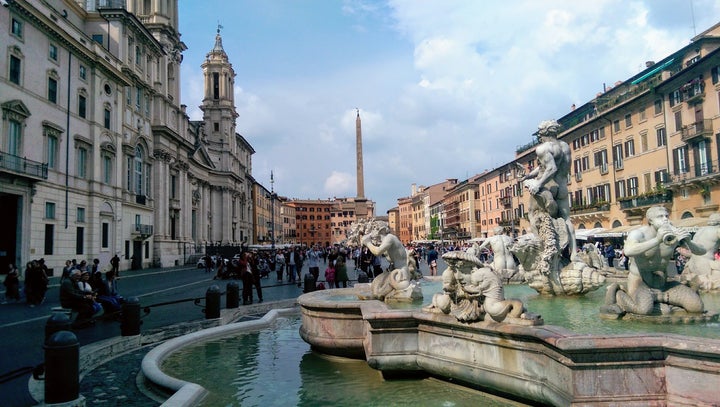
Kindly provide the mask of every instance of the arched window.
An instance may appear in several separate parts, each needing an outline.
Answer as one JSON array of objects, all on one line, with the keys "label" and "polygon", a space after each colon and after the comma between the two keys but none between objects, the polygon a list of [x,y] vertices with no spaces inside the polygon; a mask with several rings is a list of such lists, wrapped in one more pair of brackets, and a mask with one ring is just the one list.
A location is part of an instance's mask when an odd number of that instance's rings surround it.
[{"label": "arched window", "polygon": [[134,160],[134,189],[137,194],[143,194],[143,152],[141,146],[136,146]]}]

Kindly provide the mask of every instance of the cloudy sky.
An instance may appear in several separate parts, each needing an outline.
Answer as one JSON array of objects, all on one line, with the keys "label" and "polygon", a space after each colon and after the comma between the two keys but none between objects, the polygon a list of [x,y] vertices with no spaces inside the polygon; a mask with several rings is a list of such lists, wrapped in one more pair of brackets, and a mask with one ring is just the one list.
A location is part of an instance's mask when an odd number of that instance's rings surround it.
[{"label": "cloudy sky", "polygon": [[364,146],[365,196],[377,202],[377,215],[383,215],[402,197],[410,195],[411,184],[432,185],[449,178],[464,179],[512,160],[516,146],[527,144],[540,121],[567,115],[572,104],[580,105],[589,101],[607,84],[626,79],[644,69],[646,60],[660,60],[689,42],[691,38],[719,22],[720,2],[709,0],[509,0],[505,1],[475,0],[180,0],[180,33],[186,46],[182,69],[182,100],[193,120],[201,120],[202,74],[200,66],[213,45],[218,22],[222,27],[223,44],[236,73],[237,130],[254,146],[253,176],[269,189],[271,170],[275,175],[275,191],[290,198],[317,199],[355,196],[355,110],[360,109]]}]

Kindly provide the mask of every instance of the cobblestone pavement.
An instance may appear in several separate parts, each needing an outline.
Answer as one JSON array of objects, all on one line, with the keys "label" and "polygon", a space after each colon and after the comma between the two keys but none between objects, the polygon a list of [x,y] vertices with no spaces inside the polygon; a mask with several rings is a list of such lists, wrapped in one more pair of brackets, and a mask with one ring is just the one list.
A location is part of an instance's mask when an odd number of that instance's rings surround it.
[{"label": "cobblestone pavement", "polygon": [[86,374],[80,382],[80,392],[86,399],[87,407],[98,406],[148,407],[160,404],[140,390],[137,383],[143,357],[156,345],[151,345],[137,349],[106,362]]}]

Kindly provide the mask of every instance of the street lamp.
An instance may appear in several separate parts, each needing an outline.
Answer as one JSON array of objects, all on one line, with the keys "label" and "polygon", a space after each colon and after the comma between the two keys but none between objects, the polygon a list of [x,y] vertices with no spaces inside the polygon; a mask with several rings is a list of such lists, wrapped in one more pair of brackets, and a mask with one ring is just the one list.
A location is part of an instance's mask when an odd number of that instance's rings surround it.
[{"label": "street lamp", "polygon": [[274,250],[275,248],[275,224],[274,201],[275,196],[274,191],[274,176],[271,170],[271,196],[270,194],[271,202],[271,249]]}]

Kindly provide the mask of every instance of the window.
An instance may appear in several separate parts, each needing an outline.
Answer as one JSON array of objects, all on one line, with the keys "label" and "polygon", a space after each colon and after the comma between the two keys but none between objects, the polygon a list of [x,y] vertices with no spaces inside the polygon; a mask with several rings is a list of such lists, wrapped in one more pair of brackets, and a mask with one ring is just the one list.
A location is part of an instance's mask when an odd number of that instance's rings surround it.
[{"label": "window", "polygon": [[601,169],[602,170],[607,168],[607,150],[603,150],[595,152],[594,155],[594,166],[596,167],[600,167]]},{"label": "window", "polygon": [[643,173],[644,185],[644,191],[645,193],[649,192],[653,189],[654,185],[651,181],[651,174],[649,173],[645,173],[644,175]]},{"label": "window", "polygon": [[77,155],[76,159],[77,165],[77,176],[80,178],[87,178],[87,169],[88,151],[86,147],[77,147]]},{"label": "window", "polygon": [[143,164],[143,153],[141,148],[138,145],[135,150],[134,163],[134,191],[138,194],[143,194]]},{"label": "window", "polygon": [[132,102],[132,88],[128,86],[125,87],[126,103],[129,107],[130,106]]},{"label": "window", "polygon": [[112,174],[113,170],[112,163],[112,156],[105,152],[102,156],[102,170],[103,182],[106,184],[112,184]]},{"label": "window", "polygon": [[47,94],[48,100],[52,103],[57,103],[57,98],[58,84],[57,79],[53,78],[54,77],[49,77],[48,80],[48,87]]},{"label": "window", "polygon": [[668,182],[669,178],[668,177],[668,173],[666,169],[662,169],[662,170],[657,171],[654,173],[654,177],[656,186],[660,186],[667,182]]},{"label": "window", "polygon": [[142,90],[139,86],[137,87],[136,88],[136,107],[139,111],[141,109],[142,103]]},{"label": "window", "polygon": [[104,45],[104,38],[103,34],[93,34],[92,36],[92,40],[99,44]]},{"label": "window", "polygon": [[52,60],[56,62],[58,61],[58,47],[54,44],[50,44],[49,46],[48,57]]},{"label": "window", "polygon": [[635,155],[634,144],[634,140],[630,140],[626,141],[624,145],[625,155],[627,157],[631,157]]},{"label": "window", "polygon": [[666,146],[667,143],[666,132],[665,128],[661,128],[656,130],[657,144],[658,147]]},{"label": "window", "polygon": [[689,152],[687,146],[682,146],[673,150],[673,170],[675,175],[683,174],[689,172]]},{"label": "window", "polygon": [[628,191],[629,196],[634,196],[638,195],[638,178],[636,177],[631,177],[633,178],[629,178],[627,183]]},{"label": "window", "polygon": [[59,142],[62,131],[59,127],[56,127],[48,122],[44,122],[43,125],[43,134],[44,138],[45,158],[49,168],[56,169],[58,168],[58,160]]},{"label": "window", "polygon": [[674,115],[675,131],[678,132],[682,130],[682,118],[681,111],[678,111],[674,113]]},{"label": "window", "polygon": [[57,137],[50,135],[49,134],[46,138],[47,147],[46,145],[46,161],[48,165],[48,168],[57,169],[57,157],[58,141]]},{"label": "window", "polygon": [[8,153],[12,155],[18,156],[22,156],[22,125],[20,122],[13,120],[9,120],[8,133]]},{"label": "window", "polygon": [[86,80],[87,74],[86,67],[83,65],[79,65],[79,75],[80,79],[85,80]]},{"label": "window", "polygon": [[657,115],[661,114],[663,111],[663,107],[662,109],[663,104],[661,99],[657,99],[654,103],[654,114]]},{"label": "window", "polygon": [[78,115],[83,118],[86,118],[87,100],[87,98],[83,95],[79,95],[78,98]]},{"label": "window", "polygon": [[623,148],[622,144],[616,144],[613,148],[613,158],[614,166],[618,169],[622,169],[623,167]]},{"label": "window", "polygon": [[623,198],[627,196],[626,191],[626,185],[624,180],[620,180],[615,182],[615,190],[616,198],[619,199]]},{"label": "window", "polygon": [[645,152],[648,151],[649,147],[648,146],[647,133],[643,133],[640,135],[641,141],[641,152]]},{"label": "window", "polygon": [[23,23],[18,19],[14,17],[12,17],[11,22],[11,34],[16,37],[20,39],[24,38],[23,37]]},{"label": "window", "polygon": [[215,132],[218,132],[219,130],[219,124],[218,122],[214,122],[213,124],[213,128]]},{"label": "window", "polygon": [[45,224],[44,248],[45,255],[52,255],[54,251],[54,224]]},{"label": "window", "polygon": [[669,95],[669,99],[670,105],[671,107],[682,102],[682,92],[679,90],[675,90]]},{"label": "window", "polygon": [[631,114],[626,114],[624,119],[625,123],[625,128],[633,127],[632,126],[632,118]]},{"label": "window", "polygon": [[21,72],[21,59],[14,55],[10,55],[9,78],[10,82],[20,86]]},{"label": "window", "polygon": [[219,99],[219,73],[215,72],[214,72],[212,76],[213,95],[213,99]]},{"label": "window", "polygon": [[[173,200],[177,198],[177,176],[175,175],[171,175],[170,178],[170,196]],[[233,206],[235,206],[235,200],[233,200]],[[233,209],[232,213],[235,213],[235,210]]]},{"label": "window", "polygon": [[49,220],[54,219],[55,219],[56,213],[56,207],[55,203],[51,202],[46,202],[45,207],[45,216],[44,218]]},{"label": "window", "polygon": [[641,107],[639,111],[639,122],[645,121],[647,119],[646,115],[646,111],[645,107]]},{"label": "window", "polygon": [[101,249],[105,249],[109,248],[109,223],[107,222],[102,222],[101,239]]},{"label": "window", "polygon": [[110,129],[111,123],[111,111],[109,107],[105,107],[104,110],[104,126],[106,129]]},{"label": "window", "polygon": [[135,40],[131,37],[128,37],[128,43],[127,54],[127,58],[129,63],[132,63],[133,59],[134,41]]},{"label": "window", "polygon": [[619,120],[615,120],[614,122],[613,120],[613,132],[617,133],[618,132],[620,131],[620,122]]},{"label": "window", "polygon": [[83,254],[84,250],[84,227],[77,227],[76,230],[76,254],[79,255]]},{"label": "window", "polygon": [[140,66],[142,59],[142,49],[140,45],[139,45],[135,47],[135,61],[136,65]]},{"label": "window", "polygon": [[76,222],[79,223],[85,223],[85,208],[81,207],[77,207],[76,210]]}]

